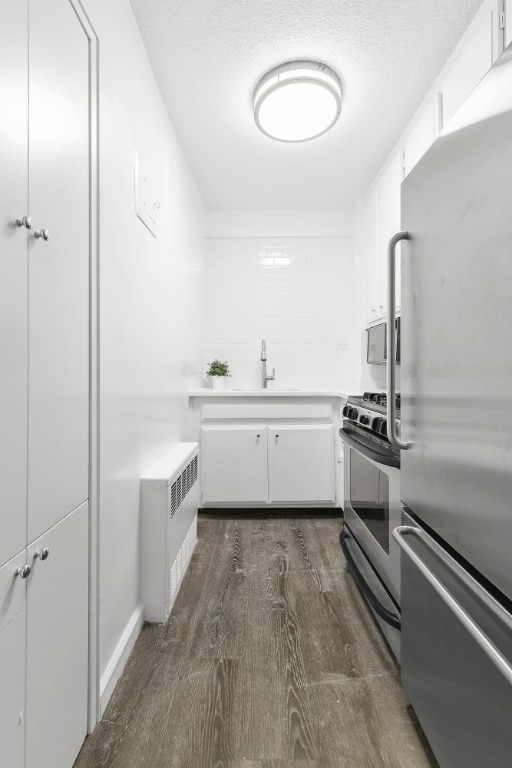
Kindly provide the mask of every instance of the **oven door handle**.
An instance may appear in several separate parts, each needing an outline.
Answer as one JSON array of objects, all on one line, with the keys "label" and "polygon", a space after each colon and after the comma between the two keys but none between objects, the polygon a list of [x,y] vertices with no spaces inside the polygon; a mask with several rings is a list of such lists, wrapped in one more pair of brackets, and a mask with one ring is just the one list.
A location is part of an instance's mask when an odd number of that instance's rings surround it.
[{"label": "oven door handle", "polygon": [[401,630],[401,619],[398,613],[394,614],[384,607],[359,572],[357,565],[353,558],[345,539],[350,538],[343,529],[339,537],[341,548],[345,556],[348,569],[353,579],[364,598],[377,615],[384,621],[392,627],[398,630]]},{"label": "oven door handle", "polygon": [[340,428],[339,433],[341,438],[346,444],[366,457],[371,459],[377,463],[399,469],[400,467],[400,459],[389,455],[380,453],[371,447],[361,442],[357,439],[351,436],[349,432],[344,428]]}]

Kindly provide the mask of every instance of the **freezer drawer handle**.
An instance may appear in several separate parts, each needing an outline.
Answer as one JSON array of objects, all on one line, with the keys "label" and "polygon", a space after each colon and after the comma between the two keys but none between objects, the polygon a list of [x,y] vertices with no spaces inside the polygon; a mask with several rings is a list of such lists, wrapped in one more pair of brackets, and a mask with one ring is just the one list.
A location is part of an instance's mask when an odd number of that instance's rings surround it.
[{"label": "freezer drawer handle", "polygon": [[396,372],[396,344],[395,321],[395,267],[396,245],[402,240],[407,240],[411,238],[407,231],[402,231],[395,234],[389,242],[388,249],[388,302],[386,336],[387,360],[386,372],[387,384],[387,421],[388,439],[395,448],[405,450],[409,448],[410,443],[402,441],[397,435],[396,428],[395,378]]},{"label": "freezer drawer handle", "polygon": [[410,526],[399,526],[393,530],[393,536],[400,547],[408,556],[443,601],[457,618],[466,630],[506,679],[508,683],[512,685],[512,667],[508,661],[474,622],[437,577],[424,563],[405,540],[403,536],[414,535],[418,538],[436,554],[439,554],[420,529]]}]

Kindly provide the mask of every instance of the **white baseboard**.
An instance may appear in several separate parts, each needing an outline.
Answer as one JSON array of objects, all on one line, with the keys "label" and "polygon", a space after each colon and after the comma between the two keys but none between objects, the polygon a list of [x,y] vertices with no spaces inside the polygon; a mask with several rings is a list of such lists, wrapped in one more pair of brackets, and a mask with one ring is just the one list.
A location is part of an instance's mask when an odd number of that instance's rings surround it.
[{"label": "white baseboard", "polygon": [[105,671],[101,678],[100,685],[100,717],[102,717],[104,712],[123,670],[144,622],[143,617],[143,606],[139,605],[130,618]]}]

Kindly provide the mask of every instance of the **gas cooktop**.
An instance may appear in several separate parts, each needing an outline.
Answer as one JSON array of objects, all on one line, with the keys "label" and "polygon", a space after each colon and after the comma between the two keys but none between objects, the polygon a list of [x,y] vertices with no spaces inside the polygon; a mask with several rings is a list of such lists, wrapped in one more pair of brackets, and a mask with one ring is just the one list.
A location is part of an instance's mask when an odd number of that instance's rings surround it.
[{"label": "gas cooktop", "polygon": [[[376,392],[364,392],[362,396],[350,396],[347,401],[347,403],[383,413],[386,413],[387,401],[387,393],[380,391]],[[400,402],[401,400],[399,392],[395,396],[395,406],[397,419],[400,419]]]},{"label": "gas cooktop", "polygon": [[[343,417],[356,424],[373,433],[387,439],[387,420],[386,416],[387,404],[387,396],[385,392],[366,392],[361,396],[350,396],[342,412]],[[400,419],[400,394],[396,394],[395,405],[396,410],[395,415],[398,426]]]}]

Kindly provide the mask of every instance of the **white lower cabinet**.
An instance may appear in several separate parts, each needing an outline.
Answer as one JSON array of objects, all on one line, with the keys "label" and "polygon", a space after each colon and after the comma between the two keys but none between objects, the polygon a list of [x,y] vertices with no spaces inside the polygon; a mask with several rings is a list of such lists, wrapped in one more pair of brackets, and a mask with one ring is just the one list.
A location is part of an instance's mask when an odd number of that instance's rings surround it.
[{"label": "white lower cabinet", "polygon": [[26,598],[26,582],[15,572],[26,564],[26,555],[24,550],[0,568],[0,742],[1,764],[13,768],[21,768],[24,764],[25,722],[24,718],[25,708],[25,676]]},{"label": "white lower cabinet", "polygon": [[[1,764],[14,768],[71,768],[87,732],[88,648],[88,504],[84,503],[48,531],[0,569],[0,736]],[[25,578],[16,571],[30,565],[30,572]]]},{"label": "white lower cabinet", "polygon": [[334,502],[333,430],[331,425],[276,425],[268,428],[268,468],[269,502]]},{"label": "white lower cabinet", "polygon": [[281,504],[334,502],[335,496],[334,480],[333,429],[332,424],[314,425],[256,425],[225,424],[221,425],[206,425],[201,428],[202,454],[202,504],[239,504],[277,503]]},{"label": "white lower cabinet", "polygon": [[202,494],[203,502],[222,503],[266,503],[268,495],[267,456],[267,430],[265,425],[213,425],[202,427]]}]

